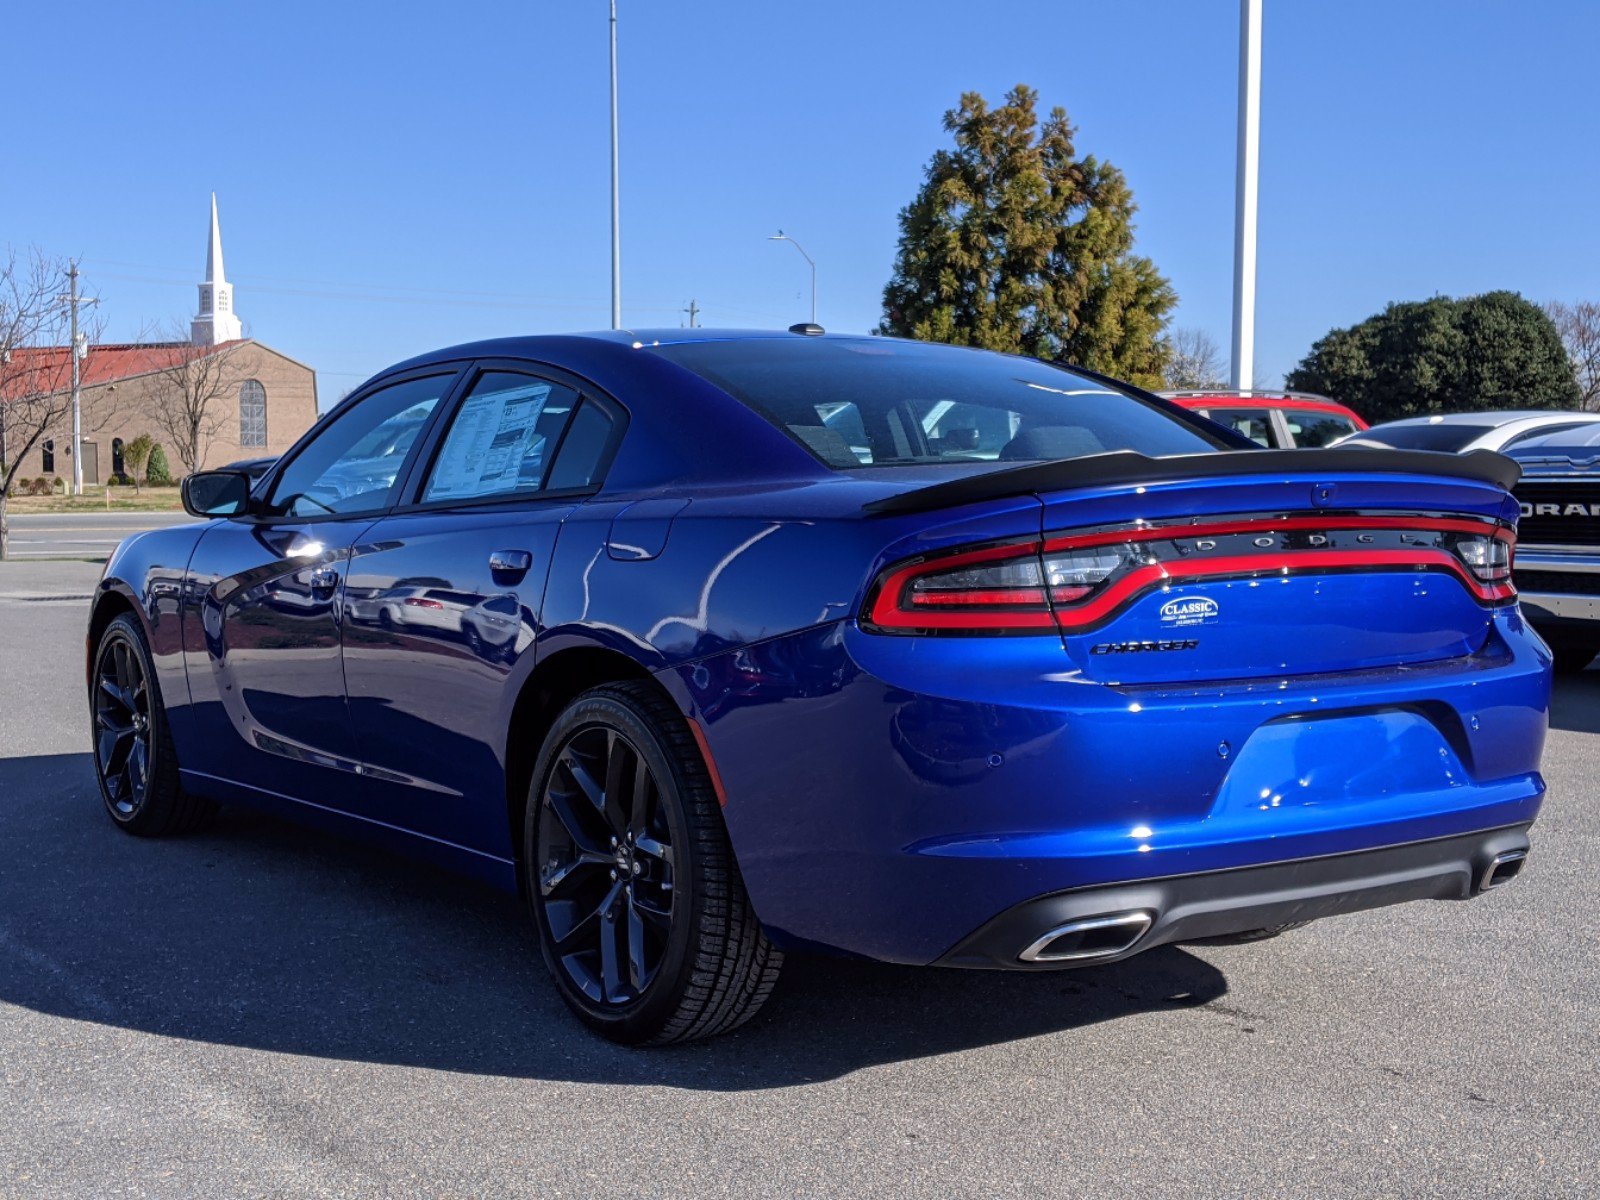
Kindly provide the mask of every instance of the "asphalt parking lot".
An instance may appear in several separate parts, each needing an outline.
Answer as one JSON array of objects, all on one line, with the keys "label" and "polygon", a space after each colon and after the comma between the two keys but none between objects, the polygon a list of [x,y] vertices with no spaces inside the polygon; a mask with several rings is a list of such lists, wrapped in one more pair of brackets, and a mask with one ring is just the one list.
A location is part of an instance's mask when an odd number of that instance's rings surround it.
[{"label": "asphalt parking lot", "polygon": [[717,1041],[665,1051],[623,1051],[583,1033],[548,986],[516,903],[437,871],[237,810],[193,839],[145,842],[119,835],[102,815],[90,770],[81,687],[84,602],[99,568],[81,563],[0,564],[0,1196],[1130,1196],[1597,1196],[1600,1183],[1600,669],[1559,686],[1545,764],[1551,790],[1527,872],[1508,888],[1468,904],[1426,903],[1333,919],[1259,945],[1164,948],[1115,967],[1045,975],[990,975],[792,958],[774,1001],[750,1027]]}]

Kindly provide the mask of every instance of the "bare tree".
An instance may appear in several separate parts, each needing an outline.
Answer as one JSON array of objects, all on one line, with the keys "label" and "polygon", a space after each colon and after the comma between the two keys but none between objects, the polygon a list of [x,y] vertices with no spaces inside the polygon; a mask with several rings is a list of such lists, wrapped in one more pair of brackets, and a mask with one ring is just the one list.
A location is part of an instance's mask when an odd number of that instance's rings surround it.
[{"label": "bare tree", "polygon": [[1553,301],[1544,307],[1557,328],[1573,366],[1581,392],[1580,407],[1586,410],[1600,410],[1600,302],[1581,301],[1571,305]]},{"label": "bare tree", "polygon": [[[50,430],[58,427],[71,411],[71,351],[67,347],[68,311],[62,299],[69,263],[50,258],[36,248],[22,252],[8,249],[0,259],[0,559],[7,557],[9,534],[7,508],[26,456]],[[96,330],[82,330],[91,341]]]},{"label": "bare tree", "polygon": [[191,344],[185,328],[174,325],[163,340],[172,353],[166,364],[156,369],[148,405],[151,419],[167,439],[186,474],[203,469],[211,442],[230,420],[237,420],[238,408],[231,403],[248,374],[248,367],[237,352],[244,343],[211,346]]},{"label": "bare tree", "polygon": [[1171,390],[1205,390],[1226,387],[1226,382],[1219,347],[1209,333],[1201,328],[1176,328],[1169,336],[1170,357],[1165,374],[1167,387]]}]

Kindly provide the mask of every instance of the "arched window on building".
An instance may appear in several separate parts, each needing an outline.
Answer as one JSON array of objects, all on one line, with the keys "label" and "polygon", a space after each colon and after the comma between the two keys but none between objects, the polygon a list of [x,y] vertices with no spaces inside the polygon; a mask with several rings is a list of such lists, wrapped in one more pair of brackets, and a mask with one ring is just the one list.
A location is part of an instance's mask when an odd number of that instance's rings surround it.
[{"label": "arched window on building", "polygon": [[120,476],[125,473],[124,442],[122,438],[114,438],[112,444],[112,471],[114,476]]},{"label": "arched window on building", "polygon": [[42,463],[41,469],[44,474],[52,475],[56,472],[55,457],[55,444],[53,439],[47,439],[42,443],[41,454]]},{"label": "arched window on building", "polygon": [[267,425],[266,393],[262,384],[253,378],[241,383],[239,394],[240,416],[240,447],[267,447]]}]

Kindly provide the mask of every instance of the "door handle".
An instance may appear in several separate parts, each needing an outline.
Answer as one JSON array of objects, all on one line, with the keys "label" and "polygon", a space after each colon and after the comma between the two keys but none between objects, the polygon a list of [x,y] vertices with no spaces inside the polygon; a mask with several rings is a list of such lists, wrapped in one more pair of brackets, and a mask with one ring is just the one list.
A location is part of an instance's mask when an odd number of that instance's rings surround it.
[{"label": "door handle", "polygon": [[532,557],[530,552],[523,550],[495,550],[489,555],[489,565],[492,573],[497,576],[503,575],[520,577],[526,574],[532,564]]},{"label": "door handle", "polygon": [[309,586],[313,596],[322,599],[331,598],[339,583],[339,574],[337,570],[328,566],[323,566],[311,570],[309,577]]}]

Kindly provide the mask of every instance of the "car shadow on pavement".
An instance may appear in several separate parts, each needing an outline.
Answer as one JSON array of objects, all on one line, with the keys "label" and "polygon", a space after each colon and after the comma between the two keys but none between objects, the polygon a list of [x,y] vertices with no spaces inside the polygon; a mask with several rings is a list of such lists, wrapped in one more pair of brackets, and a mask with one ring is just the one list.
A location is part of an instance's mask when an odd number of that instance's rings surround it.
[{"label": "car shadow on pavement", "polygon": [[589,1034],[567,1013],[546,976],[518,901],[433,868],[250,812],[227,808],[208,832],[181,839],[145,840],[123,836],[102,813],[87,754],[0,759],[0,1001],[43,1013],[173,1037],[303,1055],[508,1076],[600,1083],[636,1083],[720,1091],[780,1087],[836,1077],[865,1067],[1063,1031],[1128,1015],[1208,1003],[1228,990],[1219,970],[1183,950],[1165,947],[1118,965],[1064,973],[1020,974],[906,968],[809,956],[791,956],[774,999],[750,1026],[722,1038],[660,1052],[625,1051]]},{"label": "car shadow on pavement", "polygon": [[1552,696],[1550,721],[1552,728],[1576,732],[1600,733],[1600,667],[1592,667],[1581,674],[1557,677]]}]

